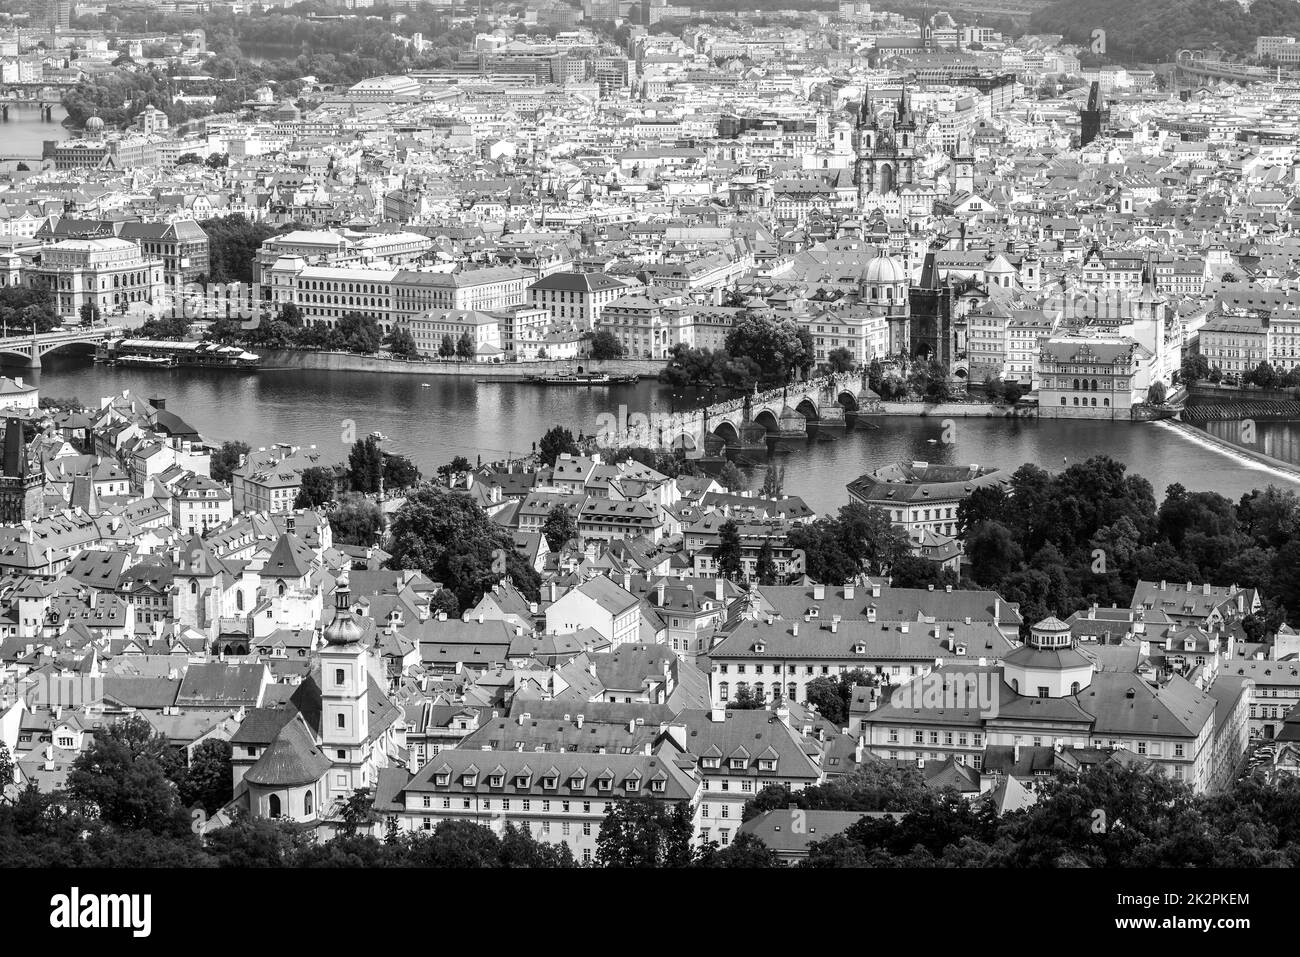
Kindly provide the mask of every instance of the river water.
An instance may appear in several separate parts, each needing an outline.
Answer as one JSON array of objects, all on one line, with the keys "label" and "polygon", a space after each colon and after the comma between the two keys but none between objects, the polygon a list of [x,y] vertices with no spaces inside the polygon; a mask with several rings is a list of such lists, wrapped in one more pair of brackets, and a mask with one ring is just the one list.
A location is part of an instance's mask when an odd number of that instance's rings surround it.
[{"label": "river water", "polygon": [[[51,355],[42,370],[3,369],[38,383],[44,396],[74,396],[89,404],[125,390],[145,399],[156,395],[211,442],[241,439],[255,448],[279,442],[318,446],[330,461],[344,461],[352,439],[378,429],[387,437],[386,448],[411,457],[426,474],[458,455],[492,461],[527,452],[546,430],[558,423],[588,435],[599,431],[603,414],[667,411],[704,397],[680,394],[653,381],[608,388],[546,388],[517,383],[475,383],[471,378],[284,370],[244,374],[207,370],[164,370],[104,367],[78,355]],[[800,495],[818,512],[831,511],[848,501],[845,485],[863,472],[897,459],[990,464],[1012,469],[1028,461],[1052,471],[1095,454],[1108,453],[1151,481],[1159,501],[1170,483],[1217,491],[1235,500],[1251,489],[1272,483],[1300,487],[1251,463],[1206,448],[1166,426],[1156,424],[1052,420],[957,419],[945,443],[944,426],[939,419],[876,416],[877,429],[829,430],[835,441],[803,443],[770,455],[786,467],[785,492]],[[1260,423],[1275,435],[1275,452],[1288,440],[1284,423]],[[762,468],[747,472],[756,486],[762,481]]]},{"label": "river water", "polygon": [[63,140],[69,133],[61,124],[68,115],[61,105],[54,105],[51,122],[44,120],[37,104],[21,102],[10,105],[9,120],[0,122],[0,158],[30,158],[39,160],[43,153],[44,140]]}]

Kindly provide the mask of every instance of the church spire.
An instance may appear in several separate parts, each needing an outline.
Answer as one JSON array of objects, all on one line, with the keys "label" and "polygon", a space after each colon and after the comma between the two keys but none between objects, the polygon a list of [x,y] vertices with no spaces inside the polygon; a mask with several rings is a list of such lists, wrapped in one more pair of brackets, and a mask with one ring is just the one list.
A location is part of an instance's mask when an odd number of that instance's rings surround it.
[{"label": "church spire", "polygon": [[858,123],[859,127],[868,125],[872,112],[870,91],[868,82],[864,81],[864,90],[858,113]]}]

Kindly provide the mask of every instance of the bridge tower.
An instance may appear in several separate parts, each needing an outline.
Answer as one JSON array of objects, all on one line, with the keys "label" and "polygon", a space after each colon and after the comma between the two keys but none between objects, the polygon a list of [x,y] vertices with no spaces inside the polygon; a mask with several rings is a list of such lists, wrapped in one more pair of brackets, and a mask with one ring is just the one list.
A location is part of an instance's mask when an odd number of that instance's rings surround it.
[{"label": "bridge tower", "polygon": [[21,419],[6,418],[3,445],[3,474],[0,478],[0,524],[18,524],[42,517],[45,483],[44,470],[38,466],[34,469],[28,459]]}]

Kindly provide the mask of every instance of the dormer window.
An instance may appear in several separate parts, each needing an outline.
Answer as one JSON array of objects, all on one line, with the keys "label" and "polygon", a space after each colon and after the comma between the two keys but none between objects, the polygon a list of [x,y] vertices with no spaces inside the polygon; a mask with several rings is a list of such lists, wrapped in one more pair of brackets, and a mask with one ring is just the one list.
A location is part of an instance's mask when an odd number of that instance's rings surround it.
[{"label": "dormer window", "polygon": [[435,785],[441,787],[445,787],[449,785],[450,781],[450,772],[440,772],[435,775]]},{"label": "dormer window", "polygon": [[758,761],[759,771],[776,771],[776,761],[772,759],[762,759]]},{"label": "dormer window", "polygon": [[763,654],[765,651],[765,645],[761,642],[757,642],[753,647],[754,653],[759,654]]},{"label": "dormer window", "polygon": [[555,789],[558,785],[558,778],[555,776],[547,776],[542,779],[542,785],[543,789]]},{"label": "dormer window", "polygon": [[641,789],[641,782],[640,778],[630,778],[625,781],[625,788],[630,792],[639,792]]},{"label": "dormer window", "polygon": [[530,775],[524,774],[520,774],[515,777],[515,787],[523,789],[529,788],[531,783],[531,779]]},{"label": "dormer window", "polygon": [[496,774],[490,776],[489,781],[489,786],[493,788],[499,788],[503,786],[504,780],[504,775]]},{"label": "dormer window", "polygon": [[475,787],[477,783],[477,773],[467,773],[463,775],[462,780],[463,786],[470,788]]},{"label": "dormer window", "polygon": [[581,774],[576,774],[569,779],[569,785],[571,789],[577,790],[581,790],[585,789],[585,775]]},{"label": "dormer window", "polygon": [[703,767],[707,769],[718,769],[720,766],[720,759],[716,757],[707,757],[702,760]]},{"label": "dormer window", "polygon": [[657,793],[662,793],[665,788],[665,782],[662,780],[653,780],[650,785],[651,791]]},{"label": "dormer window", "polygon": [[607,791],[612,789],[612,777],[604,776],[596,780],[596,786],[598,791]]},{"label": "dormer window", "polygon": [[864,643],[858,642],[860,643],[855,644],[853,649],[855,654],[866,654],[866,647]]},{"label": "dormer window", "polygon": [[746,759],[737,757],[730,759],[729,765],[732,770],[743,770],[746,766]]}]

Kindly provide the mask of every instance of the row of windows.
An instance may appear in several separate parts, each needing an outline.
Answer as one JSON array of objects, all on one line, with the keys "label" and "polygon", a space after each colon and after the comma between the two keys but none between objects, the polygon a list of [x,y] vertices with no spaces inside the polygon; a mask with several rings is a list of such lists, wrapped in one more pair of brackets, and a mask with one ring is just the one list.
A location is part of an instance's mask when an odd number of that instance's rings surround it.
[{"label": "row of windows", "polygon": [[[1073,406],[1081,406],[1080,398],[1076,396],[1073,400]],[[1103,407],[1110,407],[1110,398],[1103,398]],[[1091,407],[1097,407],[1098,403],[1096,397],[1091,397]],[[1067,405],[1066,397],[1062,396],[1059,403],[1063,406]],[[1089,406],[1088,398],[1084,396],[1082,405]]]}]

